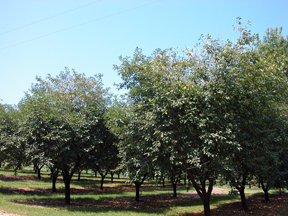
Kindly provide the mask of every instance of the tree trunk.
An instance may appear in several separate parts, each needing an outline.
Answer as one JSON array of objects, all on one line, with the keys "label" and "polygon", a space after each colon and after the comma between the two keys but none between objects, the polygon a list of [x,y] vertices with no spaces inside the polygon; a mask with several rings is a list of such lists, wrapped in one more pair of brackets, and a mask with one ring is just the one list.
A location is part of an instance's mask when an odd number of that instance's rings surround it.
[{"label": "tree trunk", "polygon": [[136,189],[136,201],[139,202],[139,198],[140,196],[139,195],[140,187],[144,181],[148,173],[145,173],[143,177],[141,182],[136,181],[138,182],[134,182]]},{"label": "tree trunk", "polygon": [[269,197],[268,188],[264,190],[265,197],[265,201],[267,204],[270,200]]},{"label": "tree trunk", "polygon": [[36,174],[38,170],[38,168],[37,164],[34,163],[34,169],[33,167],[35,174]]},{"label": "tree trunk", "polygon": [[[201,185],[198,184],[195,179],[194,175],[189,168],[189,166],[186,160],[183,160],[183,167],[184,169],[187,173],[187,175],[191,181],[193,186],[200,197],[203,203],[204,209],[204,214],[205,216],[209,216],[211,215],[210,206],[210,197],[213,189],[213,185],[215,177],[209,177],[209,173],[208,172],[204,172],[202,177],[201,178]],[[205,183],[207,179],[209,182],[208,190],[206,192],[206,188]]]},{"label": "tree trunk", "polygon": [[210,216],[211,215],[210,206],[210,199],[206,200],[202,200],[204,207],[204,215],[206,216]]},{"label": "tree trunk", "polygon": [[177,197],[177,193],[176,189],[177,183],[177,179],[174,184],[174,182],[172,177],[171,176],[171,181],[173,188],[173,196],[176,197]]},{"label": "tree trunk", "polygon": [[165,177],[163,175],[162,182],[162,187],[165,187]]},{"label": "tree trunk", "polygon": [[56,192],[56,183],[57,177],[58,176],[52,178],[52,191],[55,192]]},{"label": "tree trunk", "polygon": [[244,190],[245,190],[246,179],[247,173],[244,173],[242,177],[241,187],[240,185],[240,187],[236,187],[236,188],[240,193],[242,206],[244,211],[247,212],[248,212],[248,208],[246,199]]},{"label": "tree trunk", "polygon": [[81,177],[81,171],[78,171],[78,181],[80,181]]},{"label": "tree trunk", "polygon": [[120,171],[118,174],[118,179],[120,179]]},{"label": "tree trunk", "polygon": [[269,201],[269,196],[268,189],[269,189],[267,184],[265,188],[264,183],[263,181],[259,182],[261,183],[262,188],[264,192],[265,197],[265,201],[267,204],[270,200]]},{"label": "tree trunk", "polygon": [[100,190],[103,190],[103,186],[105,175],[101,175],[101,181]]},{"label": "tree trunk", "polygon": [[65,182],[65,203],[66,205],[70,205],[70,180],[67,179]]},{"label": "tree trunk", "polygon": [[41,179],[41,175],[40,170],[41,170],[38,166],[38,179],[40,180]]},{"label": "tree trunk", "polygon": [[241,189],[239,191],[240,193],[242,206],[244,211],[247,212],[248,212],[248,208],[246,199],[244,189],[246,188],[242,186],[238,189]]},{"label": "tree trunk", "polygon": [[139,193],[141,184],[139,182],[135,182],[136,190],[136,201],[139,202]]},{"label": "tree trunk", "polygon": [[113,183],[113,180],[114,172],[110,172],[111,178],[111,183]]},{"label": "tree trunk", "polygon": [[66,205],[70,205],[70,185],[71,179],[73,174],[69,175],[69,171],[68,167],[64,167],[66,168],[63,170],[62,170],[64,185],[65,183],[65,203]]}]

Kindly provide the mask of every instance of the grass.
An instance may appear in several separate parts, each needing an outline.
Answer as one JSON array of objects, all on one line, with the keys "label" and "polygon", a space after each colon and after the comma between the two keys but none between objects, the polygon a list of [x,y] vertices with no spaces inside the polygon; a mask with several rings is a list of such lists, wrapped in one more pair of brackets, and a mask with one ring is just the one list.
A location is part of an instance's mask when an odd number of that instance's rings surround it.
[{"label": "grass", "polygon": [[[13,177],[14,171],[0,169],[0,175],[9,175],[12,177],[7,179],[4,178],[0,179],[0,209],[10,213],[32,216],[57,215],[89,215],[164,215],[180,215],[191,214],[191,212],[199,212],[203,210],[203,205],[200,199],[193,199],[186,196],[186,187],[182,185],[177,188],[177,193],[184,194],[176,198],[172,198],[172,188],[167,181],[165,189],[160,186],[156,187],[154,181],[146,182],[140,189],[140,203],[134,202],[135,190],[133,184],[132,186],[125,184],[126,178],[116,179],[111,184],[109,176],[104,184],[104,191],[99,190],[100,182],[100,178],[95,178],[93,174],[84,172],[81,176],[82,181],[77,181],[76,174],[71,184],[71,206],[64,206],[64,185],[60,178],[56,185],[59,193],[52,193],[51,187],[52,183],[49,179],[49,172],[42,171],[42,180],[37,180],[36,175],[31,168],[22,170],[17,172],[18,179]],[[226,191],[226,195],[211,195],[211,209],[241,200],[239,196],[235,196],[227,195],[231,188],[222,186],[221,188]],[[262,193],[262,189],[253,188],[251,189],[246,189],[246,193],[247,197],[252,197],[256,194]],[[278,214],[281,215],[288,215],[288,206]],[[191,188],[189,192],[194,191]]]}]

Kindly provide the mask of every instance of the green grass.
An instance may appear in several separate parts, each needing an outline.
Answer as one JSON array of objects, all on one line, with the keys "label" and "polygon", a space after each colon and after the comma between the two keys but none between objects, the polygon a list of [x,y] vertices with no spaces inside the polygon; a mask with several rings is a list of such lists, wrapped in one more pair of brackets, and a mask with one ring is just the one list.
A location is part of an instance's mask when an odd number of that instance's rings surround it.
[{"label": "green grass", "polygon": [[[64,193],[50,194],[34,194],[0,193],[0,209],[10,213],[25,215],[29,216],[62,215],[66,216],[74,215],[78,216],[83,215],[126,215],[173,215],[184,214],[194,212],[198,212],[203,210],[203,205],[201,199],[189,199],[183,202],[174,204],[171,206],[150,206],[146,208],[136,209],[131,208],[127,209],[123,208],[113,209],[108,207],[106,208],[96,208],[95,205],[90,208],[86,208],[74,206],[64,206],[64,197]],[[135,190],[125,191],[120,189],[116,192],[112,192],[108,190],[93,190],[93,193],[85,194],[71,194],[71,202],[103,200],[131,197],[135,198]],[[41,180],[28,180],[24,181],[20,180],[6,181],[0,181],[0,189],[7,188],[13,189],[20,188],[35,188],[50,189],[52,184],[48,178],[50,173],[43,170],[42,175],[45,179]],[[100,186],[100,177],[95,178],[93,173],[87,173],[83,172],[81,176],[82,181],[76,181],[77,175],[74,176],[74,180],[71,184],[71,188],[93,188]],[[211,200],[211,208],[221,205],[225,203],[240,200],[240,196],[220,195],[216,196],[212,195]],[[141,196],[168,194],[172,194],[172,189],[167,187],[170,183],[166,182],[167,188],[161,188],[145,190],[145,186],[140,188],[140,203],[141,201]],[[14,201],[48,201],[63,203],[57,207],[48,207],[20,204]],[[122,177],[119,182],[117,178],[114,178],[114,183],[110,182],[109,176],[104,184],[104,188],[119,186],[124,185],[128,187],[130,186],[124,183],[127,179]],[[38,177],[31,168],[29,169],[24,169],[16,173],[20,176],[24,175],[27,176]],[[245,193],[249,196],[262,191],[261,189],[247,189]],[[0,169],[0,174],[5,175],[14,175],[13,171]],[[60,178],[56,185],[57,189],[64,188],[64,185]],[[186,193],[186,187],[184,186],[177,189],[177,193]],[[147,186],[155,185],[155,181],[151,181],[144,184]],[[223,186],[220,187],[226,189],[227,194],[230,189]],[[190,192],[194,191],[192,187],[189,191]]]},{"label": "green grass", "polygon": [[[13,203],[11,200],[31,200],[44,199],[40,196],[18,195],[5,195],[5,198],[0,198],[0,208],[8,212],[16,214],[22,214],[34,216],[55,215],[120,215],[147,215],[151,214],[156,215],[174,215],[202,211],[203,207],[200,199],[192,199],[180,204],[170,207],[171,208],[163,207],[151,208],[143,209],[140,211],[131,209],[127,210],[123,209],[116,209],[98,208],[86,208],[68,207],[46,208],[40,208],[36,206],[31,206]],[[235,201],[239,199],[239,197],[233,197],[226,195],[222,195],[220,196],[212,196],[211,203],[211,208],[222,204],[228,202]],[[77,198],[81,197],[81,199],[100,199],[105,197],[103,196],[96,195],[94,196],[72,196],[72,200],[76,200]],[[64,196],[57,196],[45,196],[45,199],[55,200],[64,199]],[[122,196],[130,196],[135,194],[125,193],[122,194]]]}]

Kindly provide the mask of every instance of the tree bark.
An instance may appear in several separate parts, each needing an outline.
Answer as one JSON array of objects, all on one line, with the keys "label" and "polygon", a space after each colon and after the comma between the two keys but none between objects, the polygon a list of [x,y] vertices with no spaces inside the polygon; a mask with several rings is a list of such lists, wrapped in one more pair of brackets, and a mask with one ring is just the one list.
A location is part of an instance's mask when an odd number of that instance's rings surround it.
[{"label": "tree bark", "polygon": [[73,174],[70,174],[69,176],[69,171],[68,167],[64,167],[66,168],[63,170],[62,170],[64,185],[65,183],[65,203],[66,205],[70,205],[70,185],[71,179]]},{"label": "tree bark", "polygon": [[111,178],[111,183],[113,183],[113,180],[114,172],[110,172]]},{"label": "tree bark", "polygon": [[83,171],[78,171],[78,181],[80,181],[81,177],[81,172]]},{"label": "tree bark", "polygon": [[201,200],[203,201],[204,209],[204,215],[206,216],[210,216],[211,215],[210,206],[210,198],[207,200]]},{"label": "tree bark", "polygon": [[246,175],[248,174],[244,173],[242,176],[242,180],[241,185],[236,187],[237,190],[239,191],[241,199],[242,206],[244,211],[247,212],[248,212],[249,209],[248,208],[246,199],[244,190],[245,190],[246,179]]},{"label": "tree bark", "polygon": [[139,193],[141,184],[138,182],[135,183],[136,189],[136,201],[139,202]]},{"label": "tree bark", "polygon": [[37,173],[38,169],[38,167],[36,163],[34,163],[34,169],[35,175]]},{"label": "tree bark", "polygon": [[242,181],[240,182],[239,183],[238,180],[236,184],[235,180],[232,180],[232,182],[235,186],[235,188],[239,191],[241,199],[242,206],[244,211],[247,212],[248,212],[249,209],[247,203],[245,195],[245,188],[247,176],[248,171],[246,170],[242,175]]},{"label": "tree bark", "polygon": [[248,208],[246,199],[245,195],[244,188],[242,185],[239,189],[241,189],[239,191],[240,193],[242,206],[244,211],[247,212],[248,212]]},{"label": "tree bark", "polygon": [[48,168],[50,168],[52,183],[52,191],[55,192],[56,192],[56,181],[58,177],[59,172],[58,168],[50,167]]},{"label": "tree bark", "polygon": [[[200,197],[203,203],[204,209],[204,214],[205,216],[209,216],[211,215],[210,206],[210,197],[213,189],[214,177],[213,178],[209,177],[209,173],[207,172],[203,173],[203,175],[201,179],[201,185],[200,185],[197,183],[193,174],[189,168],[189,166],[186,160],[183,160],[183,167],[192,183],[192,184],[195,189],[197,193]],[[206,188],[205,183],[207,179],[209,182],[208,190],[206,192]]]},{"label": "tree bark", "polygon": [[173,177],[170,178],[173,188],[173,196],[176,197],[177,197],[177,189],[176,188],[177,184],[177,180],[173,179]]},{"label": "tree bark", "polygon": [[173,186],[173,194],[176,199],[177,195],[176,184],[172,184]]},{"label": "tree bark", "polygon": [[97,166],[97,169],[99,173],[101,176],[101,181],[100,190],[103,190],[103,186],[104,180],[110,169],[110,168],[109,166],[105,173],[101,171],[103,170],[99,169],[101,168]]},{"label": "tree bark", "polygon": [[41,177],[40,168],[38,168],[38,178],[40,181]]},{"label": "tree bark", "polygon": [[134,182],[136,189],[136,201],[139,202],[140,196],[139,195],[140,187],[144,181],[148,173],[145,173],[143,177],[141,182],[138,181]]},{"label": "tree bark", "polygon": [[263,181],[260,181],[262,188],[264,192],[265,198],[265,202],[268,203],[270,201],[269,196],[268,189],[269,191],[268,185],[266,185],[266,188]]},{"label": "tree bark", "polygon": [[41,170],[44,166],[46,164],[43,164],[40,168],[37,164],[36,167],[36,169],[38,174],[38,178],[40,181],[41,177]]},{"label": "tree bark", "polygon": [[56,189],[56,183],[57,177],[58,176],[52,178],[52,191],[54,192],[58,191]]},{"label": "tree bark", "polygon": [[65,203],[66,205],[70,205],[70,199],[71,201],[70,196],[70,180],[67,179],[65,182]]},{"label": "tree bark", "polygon": [[101,175],[101,181],[100,190],[103,190],[103,185],[105,176],[103,175]]}]

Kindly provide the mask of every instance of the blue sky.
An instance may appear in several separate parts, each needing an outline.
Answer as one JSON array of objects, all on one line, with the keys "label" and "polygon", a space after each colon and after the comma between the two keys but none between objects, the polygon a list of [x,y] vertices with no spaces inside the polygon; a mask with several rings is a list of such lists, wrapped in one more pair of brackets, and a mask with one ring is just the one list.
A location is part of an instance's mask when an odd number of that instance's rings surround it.
[{"label": "blue sky", "polygon": [[45,77],[49,74],[55,76],[66,67],[74,69],[89,76],[99,73],[103,74],[103,82],[105,87],[110,87],[112,93],[119,94],[124,93],[117,91],[113,84],[121,82],[120,78],[113,69],[113,64],[120,65],[119,56],[132,56],[136,47],[142,48],[145,55],[149,55],[157,48],[165,49],[173,47],[182,50],[187,46],[192,47],[196,44],[201,34],[209,34],[213,37],[218,37],[217,33],[222,33],[221,39],[230,39],[233,43],[239,35],[232,30],[236,17],[240,16],[243,22],[250,20],[252,24],[250,28],[253,33],[259,33],[262,37],[267,28],[283,26],[283,35],[288,35],[288,17],[287,13],[288,1],[273,0],[237,0],[164,0],[160,1],[154,0],[58,0],[0,0],[0,93],[1,103],[17,104],[29,89],[37,76]]}]

